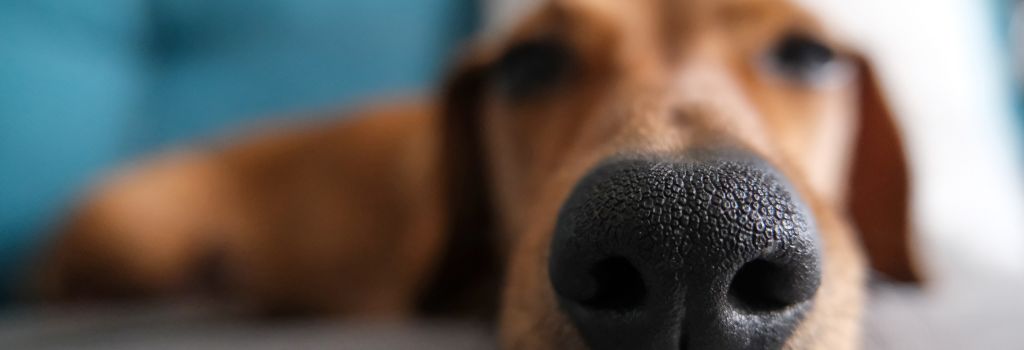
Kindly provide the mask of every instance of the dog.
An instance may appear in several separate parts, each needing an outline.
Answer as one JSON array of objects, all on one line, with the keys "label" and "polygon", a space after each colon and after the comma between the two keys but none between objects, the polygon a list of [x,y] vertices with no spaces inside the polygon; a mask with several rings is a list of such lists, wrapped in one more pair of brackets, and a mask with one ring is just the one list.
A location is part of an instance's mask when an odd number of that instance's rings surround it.
[{"label": "dog", "polygon": [[869,267],[895,281],[921,281],[909,243],[909,179],[900,134],[866,59],[812,15],[786,0],[552,0],[499,38],[482,39],[460,56],[436,97],[371,106],[343,120],[265,132],[220,144],[156,157],[116,174],[89,194],[72,214],[38,274],[36,294],[52,301],[211,293],[270,312],[314,312],[373,318],[403,318],[426,315],[473,317],[496,321],[501,346],[510,349],[747,349],[758,348],[850,349],[859,347],[859,326]]}]

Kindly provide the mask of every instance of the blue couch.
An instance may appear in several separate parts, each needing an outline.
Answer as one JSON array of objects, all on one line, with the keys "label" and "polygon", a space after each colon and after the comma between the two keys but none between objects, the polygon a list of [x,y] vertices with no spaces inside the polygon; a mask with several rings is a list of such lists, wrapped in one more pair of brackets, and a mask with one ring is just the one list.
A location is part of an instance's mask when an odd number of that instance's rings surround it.
[{"label": "blue couch", "polygon": [[377,93],[423,89],[432,82],[462,36],[472,30],[475,12],[473,0],[104,0],[82,1],[46,0],[0,0],[0,268],[0,298],[24,273],[49,238],[47,232],[77,195],[108,168],[171,145],[212,134],[248,121],[345,104]]}]

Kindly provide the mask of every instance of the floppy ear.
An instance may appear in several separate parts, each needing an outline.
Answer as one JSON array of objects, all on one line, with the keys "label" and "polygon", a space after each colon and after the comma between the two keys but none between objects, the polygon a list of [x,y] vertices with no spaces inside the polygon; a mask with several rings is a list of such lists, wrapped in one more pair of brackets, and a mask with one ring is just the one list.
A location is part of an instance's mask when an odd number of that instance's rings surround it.
[{"label": "floppy ear", "polygon": [[911,235],[909,202],[911,189],[906,154],[898,127],[879,87],[876,77],[864,59],[856,59],[858,71],[859,95],[859,121],[848,194],[850,209],[872,267],[889,278],[899,281],[916,282],[922,280],[914,261],[914,252],[910,244]]},{"label": "floppy ear", "polygon": [[442,138],[441,155],[442,177],[447,206],[447,237],[446,250],[434,279],[420,304],[426,313],[452,312],[490,318],[497,308],[502,267],[500,254],[492,227],[493,217],[484,150],[480,138],[480,113],[487,67],[481,56],[471,55],[459,61],[446,80],[438,100],[439,106],[438,131]]}]

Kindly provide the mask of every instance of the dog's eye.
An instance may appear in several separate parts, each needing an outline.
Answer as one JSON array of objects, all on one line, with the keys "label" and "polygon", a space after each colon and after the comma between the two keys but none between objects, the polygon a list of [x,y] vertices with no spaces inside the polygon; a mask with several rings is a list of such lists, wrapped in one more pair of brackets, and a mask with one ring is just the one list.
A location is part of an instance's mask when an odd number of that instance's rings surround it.
[{"label": "dog's eye", "polygon": [[768,60],[774,70],[785,77],[801,83],[814,83],[821,79],[836,59],[836,53],[824,43],[810,36],[803,34],[791,34],[784,37],[769,53]]},{"label": "dog's eye", "polygon": [[552,39],[539,39],[518,44],[505,53],[497,62],[492,74],[498,87],[504,95],[514,98],[524,98],[541,94],[564,79],[572,63],[572,54],[570,49],[562,42]]}]

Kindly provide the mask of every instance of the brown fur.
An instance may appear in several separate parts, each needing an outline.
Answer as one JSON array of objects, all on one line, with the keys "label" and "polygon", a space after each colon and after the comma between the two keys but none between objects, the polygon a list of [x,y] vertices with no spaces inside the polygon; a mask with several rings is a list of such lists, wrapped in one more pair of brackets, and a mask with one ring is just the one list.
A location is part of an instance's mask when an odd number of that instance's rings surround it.
[{"label": "brown fur", "polygon": [[[786,345],[795,348],[857,348],[866,262],[899,280],[917,280],[907,243],[908,182],[899,135],[864,62],[811,17],[783,0],[656,1],[564,0],[545,7],[502,40],[480,43],[459,63],[435,103],[400,104],[368,111],[349,121],[253,137],[215,150],[197,151],[147,162],[115,177],[82,204],[41,275],[43,294],[60,298],[83,294],[106,295],[177,293],[191,290],[198,276],[211,274],[221,292],[240,297],[262,307],[322,311],[374,317],[404,317],[420,312],[471,312],[482,316],[497,310],[502,345],[511,349],[580,349],[583,343],[557,305],[547,277],[547,250],[557,212],[575,182],[597,163],[613,155],[677,153],[694,146],[729,144],[750,150],[777,166],[809,204],[822,239],[823,277],[813,308]],[[552,38],[569,47],[576,60],[570,74],[544,94],[520,101],[496,93],[490,70],[508,48],[538,37]],[[765,71],[754,58],[791,30],[811,33],[834,46],[858,73],[821,87],[796,86]]]}]

